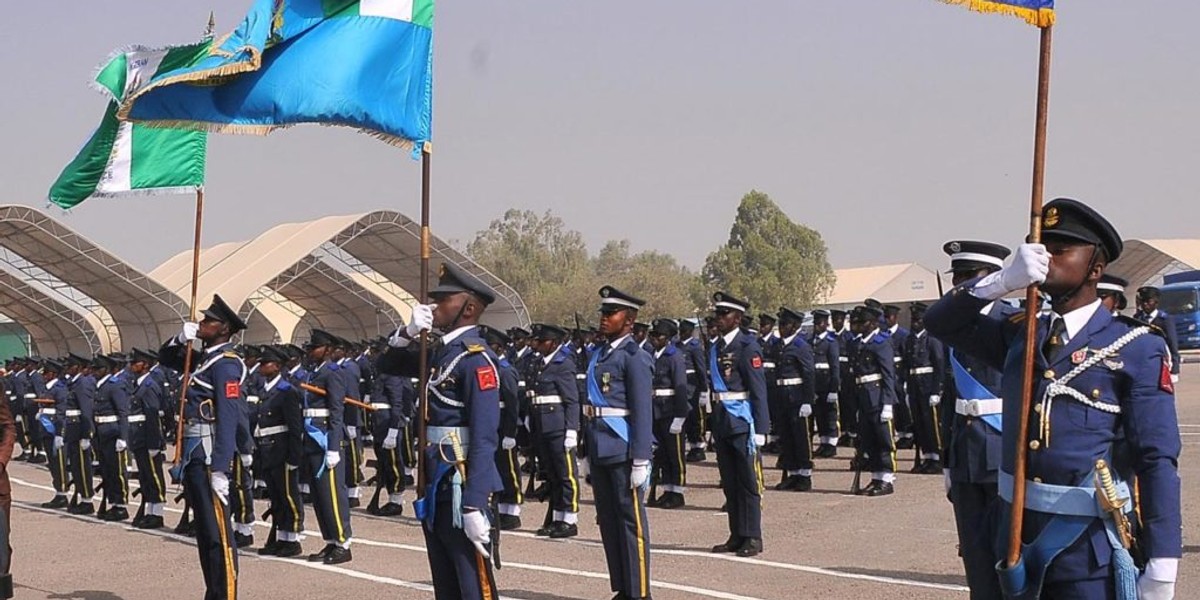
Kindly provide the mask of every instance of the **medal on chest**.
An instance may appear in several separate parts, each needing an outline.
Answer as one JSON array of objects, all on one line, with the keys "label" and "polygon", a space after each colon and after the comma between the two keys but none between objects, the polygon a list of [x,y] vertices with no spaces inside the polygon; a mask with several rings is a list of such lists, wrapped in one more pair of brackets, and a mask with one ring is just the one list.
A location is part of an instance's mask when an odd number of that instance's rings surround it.
[{"label": "medal on chest", "polygon": [[723,377],[726,379],[730,378],[732,374],[734,361],[734,355],[730,353],[722,355],[720,362]]},{"label": "medal on chest", "polygon": [[607,394],[611,391],[611,386],[612,374],[608,372],[601,373],[601,389],[602,393]]}]

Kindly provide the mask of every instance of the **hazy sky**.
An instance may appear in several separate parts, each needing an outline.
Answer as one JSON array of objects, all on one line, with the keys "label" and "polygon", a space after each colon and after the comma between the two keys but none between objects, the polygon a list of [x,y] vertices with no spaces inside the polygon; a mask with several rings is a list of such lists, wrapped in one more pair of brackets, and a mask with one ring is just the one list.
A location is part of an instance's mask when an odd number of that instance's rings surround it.
[{"label": "hazy sky", "polygon": [[[1038,31],[1013,18],[979,15],[931,0],[622,1],[442,0],[436,24],[433,221],[435,235],[466,240],[509,207],[555,212],[597,248],[610,238],[630,238],[635,248],[668,251],[693,268],[726,239],[737,201],[750,188],[765,191],[793,217],[823,233],[835,268],[910,261],[941,265],[940,244],[958,235],[1016,243],[1026,230]],[[1061,0],[1053,66],[1047,196],[1072,195],[1098,206],[1128,238],[1198,237],[1200,174],[1200,4],[1181,1]],[[106,101],[85,86],[95,68],[113,49],[126,44],[162,45],[196,40],[214,9],[220,34],[237,26],[250,0],[14,2],[0,25],[0,44],[10,84],[0,98],[4,143],[0,144],[0,201],[44,207],[47,187],[97,123]],[[214,136],[210,139],[205,245],[248,238],[278,223],[385,208],[419,217],[419,165],[401,151],[349,130],[306,126],[266,137]],[[185,195],[91,202],[62,217],[71,227],[146,270],[190,245],[193,204]]]}]

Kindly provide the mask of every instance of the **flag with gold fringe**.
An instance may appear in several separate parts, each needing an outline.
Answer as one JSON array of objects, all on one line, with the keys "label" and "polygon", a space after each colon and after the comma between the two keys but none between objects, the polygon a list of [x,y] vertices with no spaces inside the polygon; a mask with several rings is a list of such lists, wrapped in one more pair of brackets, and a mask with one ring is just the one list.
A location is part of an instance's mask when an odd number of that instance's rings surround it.
[{"label": "flag with gold fringe", "polygon": [[1030,24],[1039,27],[1048,27],[1054,24],[1055,19],[1054,0],[942,0],[947,3],[963,5],[976,12],[1002,14],[1020,17]]}]

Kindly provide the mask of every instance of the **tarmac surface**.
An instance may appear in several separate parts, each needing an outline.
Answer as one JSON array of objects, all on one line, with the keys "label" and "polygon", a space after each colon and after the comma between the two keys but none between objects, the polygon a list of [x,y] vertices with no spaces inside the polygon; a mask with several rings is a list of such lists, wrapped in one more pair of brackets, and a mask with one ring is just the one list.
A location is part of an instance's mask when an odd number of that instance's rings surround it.
[{"label": "tarmac surface", "polygon": [[[652,593],[659,600],[715,598],[731,600],[810,598],[901,599],[968,599],[957,555],[953,518],[940,476],[898,474],[897,494],[877,499],[847,495],[853,475],[847,468],[850,449],[839,449],[839,458],[818,460],[812,493],[767,491],[764,519],[765,553],[750,559],[710,554],[707,549],[727,538],[726,523],[712,453],[709,462],[689,465],[688,507],[670,511],[650,509]],[[49,474],[43,467],[15,461],[8,467],[13,486],[13,530],[15,598],[31,600],[128,600],[202,597],[203,589],[193,540],[164,531],[146,532],[38,506],[52,497]],[[376,518],[357,508],[354,513],[353,562],[333,567],[291,559],[262,559],[253,552],[267,538],[268,524],[258,523],[255,546],[240,554],[239,596],[252,599],[338,598],[378,597],[412,599],[432,597],[422,534],[407,505],[404,518]],[[611,597],[592,506],[585,500],[580,518],[580,536],[564,541],[535,538],[533,532],[544,516],[545,504],[525,503],[522,530],[504,533],[502,548],[503,569],[496,574],[501,598],[536,600],[606,599]],[[1180,460],[1185,524],[1200,516],[1200,383],[1200,365],[1187,364],[1177,398],[1184,452]],[[1200,581],[1200,541],[1187,531],[1177,587],[1181,599]],[[310,509],[307,516],[305,551],[316,552],[322,544]],[[911,468],[913,451],[900,451],[901,471]],[[170,505],[166,517],[169,528],[179,520],[178,506]],[[778,481],[778,471],[768,471],[768,487]],[[257,501],[255,510],[261,515],[267,504]]]}]

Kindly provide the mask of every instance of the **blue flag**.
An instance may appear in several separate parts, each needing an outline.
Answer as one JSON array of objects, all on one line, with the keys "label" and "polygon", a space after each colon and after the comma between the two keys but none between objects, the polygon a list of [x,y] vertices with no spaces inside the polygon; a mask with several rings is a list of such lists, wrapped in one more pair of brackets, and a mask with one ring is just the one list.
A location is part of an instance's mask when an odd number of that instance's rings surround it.
[{"label": "blue flag", "polygon": [[158,126],[240,134],[264,134],[302,122],[353,127],[395,145],[413,148],[415,156],[430,141],[432,114],[432,36],[433,0],[256,0],[245,19],[235,31],[215,44],[209,56],[190,66],[159,73],[129,93],[118,114],[121,119]]},{"label": "blue flag", "polygon": [[951,4],[962,4],[967,6],[971,9],[979,12],[1005,14],[1022,18],[1032,25],[1039,27],[1048,27],[1054,24],[1055,20],[1054,0],[942,0]]}]

